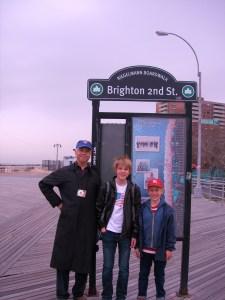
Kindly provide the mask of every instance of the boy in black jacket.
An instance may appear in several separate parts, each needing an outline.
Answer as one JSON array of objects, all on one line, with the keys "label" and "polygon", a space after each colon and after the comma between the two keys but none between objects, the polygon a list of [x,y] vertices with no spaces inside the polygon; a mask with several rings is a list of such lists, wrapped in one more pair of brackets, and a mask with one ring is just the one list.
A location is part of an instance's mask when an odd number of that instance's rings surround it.
[{"label": "boy in black jacket", "polygon": [[122,300],[126,299],[129,273],[129,266],[130,250],[135,247],[138,230],[138,212],[140,204],[140,190],[138,186],[133,184],[128,178],[129,178],[131,171],[131,160],[125,156],[121,156],[115,160],[113,167],[116,175],[111,182],[104,183],[97,201],[97,212],[98,226],[101,232],[103,245],[103,266],[102,281],[103,285],[102,300],[111,300],[113,295],[112,277],[115,254],[117,246],[119,250],[119,272],[116,290],[116,300]]}]

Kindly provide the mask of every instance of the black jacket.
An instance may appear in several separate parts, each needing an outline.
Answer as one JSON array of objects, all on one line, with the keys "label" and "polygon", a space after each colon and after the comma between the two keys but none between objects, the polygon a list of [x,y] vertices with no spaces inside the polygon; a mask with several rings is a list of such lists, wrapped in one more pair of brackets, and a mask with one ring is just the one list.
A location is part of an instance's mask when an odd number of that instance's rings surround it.
[{"label": "black jacket", "polygon": [[[139,209],[141,201],[141,196],[139,187],[135,183],[135,185],[130,181],[128,181],[126,190],[125,194],[124,205],[124,217],[123,221],[121,237],[132,237],[136,238],[138,234],[138,219]],[[109,192],[106,200],[107,189],[107,185],[106,183],[101,187],[97,201],[96,207],[97,209],[97,217],[98,225],[99,229],[106,227],[112,214],[114,207],[116,199],[115,192],[116,194],[116,190],[115,177],[109,184]]]},{"label": "black jacket", "polygon": [[[64,167],[54,172],[42,179],[39,183],[39,187],[46,198],[53,207],[57,206],[61,203],[64,203],[59,217],[54,244],[51,262],[51,267],[61,270],[72,270],[81,273],[88,273],[90,269],[92,252],[95,248],[96,234],[96,200],[100,185],[99,175],[90,166],[86,168],[83,175],[80,168],[76,163],[72,165]],[[76,194],[79,189],[87,191],[85,199]],[[53,189],[55,186],[59,188],[60,196]]]}]

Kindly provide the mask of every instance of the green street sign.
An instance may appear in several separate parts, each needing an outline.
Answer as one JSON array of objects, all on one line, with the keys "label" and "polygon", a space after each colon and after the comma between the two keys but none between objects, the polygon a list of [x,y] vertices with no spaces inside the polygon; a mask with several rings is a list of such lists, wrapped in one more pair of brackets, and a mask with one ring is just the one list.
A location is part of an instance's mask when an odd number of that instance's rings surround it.
[{"label": "green street sign", "polygon": [[110,101],[114,100],[121,101],[158,101],[156,102],[165,101],[197,101],[197,83],[190,81],[177,81],[173,75],[164,70],[155,67],[147,66],[131,66],[117,71],[110,76],[109,79],[89,79],[88,82],[87,92],[89,100],[93,100]]}]

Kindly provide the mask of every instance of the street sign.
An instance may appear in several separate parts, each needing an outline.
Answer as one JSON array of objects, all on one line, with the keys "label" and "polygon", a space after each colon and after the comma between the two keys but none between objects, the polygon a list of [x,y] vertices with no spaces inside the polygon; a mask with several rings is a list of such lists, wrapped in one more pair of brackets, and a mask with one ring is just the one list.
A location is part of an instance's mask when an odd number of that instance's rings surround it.
[{"label": "street sign", "polygon": [[177,81],[173,75],[162,69],[150,66],[131,66],[117,71],[111,75],[109,79],[88,79],[88,88],[87,92],[89,100],[93,100],[110,101],[114,100],[121,101],[158,101],[156,102],[165,101],[196,101],[197,97],[197,83],[193,81]]},{"label": "street sign", "polygon": [[220,125],[220,120],[218,119],[201,119],[201,124],[208,125]]}]

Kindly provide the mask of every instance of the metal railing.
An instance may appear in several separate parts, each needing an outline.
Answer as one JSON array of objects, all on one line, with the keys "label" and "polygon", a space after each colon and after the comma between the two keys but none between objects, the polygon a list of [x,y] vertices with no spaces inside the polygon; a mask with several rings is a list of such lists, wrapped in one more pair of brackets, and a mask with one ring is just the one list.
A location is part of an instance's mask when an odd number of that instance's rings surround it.
[{"label": "metal railing", "polygon": [[[218,177],[214,178],[209,178],[201,179],[201,183],[203,194],[204,197],[211,200],[218,201],[222,200],[225,201],[225,178],[219,177],[221,178]],[[197,181],[195,176],[193,176],[192,179],[192,188],[194,188],[196,184]]]}]

